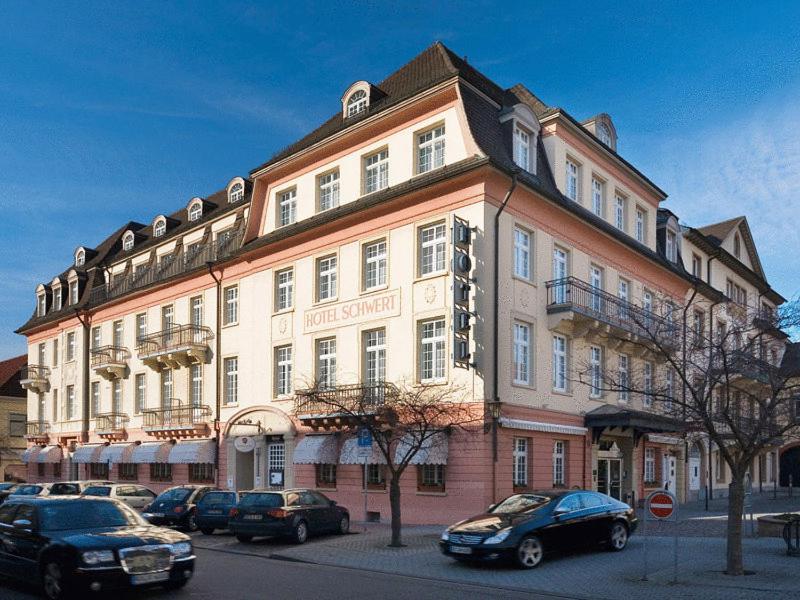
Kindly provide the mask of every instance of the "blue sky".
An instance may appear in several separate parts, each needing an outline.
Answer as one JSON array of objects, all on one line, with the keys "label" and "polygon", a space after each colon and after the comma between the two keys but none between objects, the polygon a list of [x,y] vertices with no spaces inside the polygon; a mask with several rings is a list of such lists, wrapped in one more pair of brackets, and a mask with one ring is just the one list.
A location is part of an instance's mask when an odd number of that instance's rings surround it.
[{"label": "blue sky", "polygon": [[213,3],[204,2],[58,3],[3,2],[0,6],[0,262],[0,357],[25,352],[25,341],[12,331],[29,317],[34,307],[34,287],[66,268],[77,245],[93,246],[127,220],[150,221],[154,215],[184,206],[189,198],[219,190],[233,175],[244,174],[336,111],[342,91],[355,79],[378,81],[438,38],[503,86],[524,83],[548,104],[562,106],[579,119],[604,111],[612,114],[619,133],[619,151],[670,194],[666,206],[694,225],[747,213],[770,281],[787,298],[800,294],[800,229],[795,225],[800,212],[800,52],[800,3],[732,3],[660,2],[649,8],[617,2],[558,3],[544,2],[502,3],[428,2]]}]

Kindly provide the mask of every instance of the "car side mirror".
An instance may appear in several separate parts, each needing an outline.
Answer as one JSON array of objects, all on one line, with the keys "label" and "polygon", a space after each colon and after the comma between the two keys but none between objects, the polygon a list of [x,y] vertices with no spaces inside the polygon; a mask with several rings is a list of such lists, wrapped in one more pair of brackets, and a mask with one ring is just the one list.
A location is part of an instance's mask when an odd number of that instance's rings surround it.
[{"label": "car side mirror", "polygon": [[498,505],[494,504],[490,504],[487,508],[487,512],[490,512]]},{"label": "car side mirror", "polygon": [[27,519],[19,519],[12,522],[14,528],[25,530],[30,532],[32,528],[32,522]]},{"label": "car side mirror", "polygon": [[558,518],[569,512],[567,509],[563,508],[556,508],[553,512],[553,517]]}]

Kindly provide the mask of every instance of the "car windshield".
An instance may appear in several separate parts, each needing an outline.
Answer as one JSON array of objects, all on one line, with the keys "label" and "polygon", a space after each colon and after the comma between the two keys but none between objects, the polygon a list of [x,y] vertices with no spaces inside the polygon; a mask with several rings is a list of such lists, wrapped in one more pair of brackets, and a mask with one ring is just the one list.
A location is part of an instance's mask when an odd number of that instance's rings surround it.
[{"label": "car windshield", "polygon": [[84,490],[83,494],[87,496],[110,496],[111,490],[110,486],[90,486]]},{"label": "car windshield", "polygon": [[7,491],[14,487],[16,485],[12,483],[3,483],[1,484],[0,485],[0,491]]},{"label": "car windshield", "polygon": [[14,495],[37,495],[42,491],[43,487],[35,485],[24,485],[26,486],[21,486],[14,491]]},{"label": "car windshield", "polygon": [[277,508],[283,506],[283,497],[281,494],[273,493],[251,493],[246,495],[239,501],[239,506],[246,507],[256,507]]},{"label": "car windshield", "polygon": [[78,500],[65,502],[61,501],[41,506],[39,510],[39,515],[42,531],[55,531],[117,527],[133,525],[142,525],[146,524],[135,512],[128,508],[109,501],[89,501],[77,499]]},{"label": "car windshield", "polygon": [[203,497],[198,504],[200,506],[208,506],[228,504],[235,504],[236,500],[235,493],[231,492],[210,492]]},{"label": "car windshield", "polygon": [[80,494],[80,485],[76,483],[56,483],[51,486],[50,491],[50,495],[76,495]]},{"label": "car windshield", "polygon": [[185,488],[173,488],[166,491],[159,495],[156,501],[177,502],[175,503],[185,502],[194,490]]},{"label": "car windshield", "polygon": [[513,513],[521,513],[532,512],[542,507],[552,500],[549,497],[530,494],[517,494],[509,497],[499,503],[488,512],[494,513],[502,513],[506,514]]}]

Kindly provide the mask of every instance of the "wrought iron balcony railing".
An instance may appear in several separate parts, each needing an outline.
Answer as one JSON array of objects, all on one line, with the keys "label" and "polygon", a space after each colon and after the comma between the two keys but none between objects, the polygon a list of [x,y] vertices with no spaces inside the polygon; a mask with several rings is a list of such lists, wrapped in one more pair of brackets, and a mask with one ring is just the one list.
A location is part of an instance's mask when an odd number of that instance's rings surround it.
[{"label": "wrought iron balcony railing", "polygon": [[175,325],[164,330],[143,336],[137,339],[137,351],[139,358],[200,346],[206,346],[213,337],[213,332],[208,326],[191,325]]},{"label": "wrought iron balcony railing", "polygon": [[[718,362],[719,368],[727,369],[729,374],[743,377],[749,380],[756,381],[765,384],[769,384],[778,368],[767,361],[760,358],[751,352],[746,350],[733,350],[728,356],[727,361],[718,356]],[[724,362],[728,364],[719,364]]]},{"label": "wrought iron balcony railing", "polygon": [[49,435],[51,427],[49,422],[42,420],[37,421],[30,421],[26,422],[26,438],[43,438]]},{"label": "wrought iron balcony railing", "polygon": [[91,367],[96,369],[109,365],[122,365],[126,364],[130,358],[130,352],[127,348],[118,346],[107,345],[91,349]]},{"label": "wrought iron balcony railing", "polygon": [[324,416],[354,414],[369,414],[385,404],[390,404],[398,397],[399,391],[397,387],[391,383],[382,382],[371,384],[355,384],[341,385],[326,389],[319,389],[297,390],[295,400],[295,413],[305,416]]},{"label": "wrought iron balcony railing", "polygon": [[129,420],[127,413],[113,412],[101,413],[95,415],[95,430],[99,435],[110,434],[114,434],[124,432]]},{"label": "wrought iron balcony railing", "polygon": [[160,431],[169,430],[192,429],[208,424],[212,415],[211,408],[207,405],[194,405],[181,403],[177,398],[165,401],[165,407],[154,409],[146,409],[142,410],[143,422],[143,428],[148,431]]},{"label": "wrought iron balcony railing", "polygon": [[656,339],[663,343],[668,343],[674,340],[679,331],[677,324],[648,310],[599,289],[573,276],[546,282],[548,298],[547,309],[550,314],[565,311],[573,311],[644,338]]},{"label": "wrought iron balcony railing", "polygon": [[48,380],[50,376],[50,368],[44,365],[32,364],[24,365],[20,370],[20,378],[22,381],[29,380]]}]

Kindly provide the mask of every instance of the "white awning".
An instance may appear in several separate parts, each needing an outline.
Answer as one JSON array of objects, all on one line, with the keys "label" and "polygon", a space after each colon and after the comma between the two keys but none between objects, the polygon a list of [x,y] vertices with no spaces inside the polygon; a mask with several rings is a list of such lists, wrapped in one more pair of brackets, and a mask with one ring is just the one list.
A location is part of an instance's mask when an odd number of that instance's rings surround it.
[{"label": "white awning", "polygon": [[115,444],[111,444],[102,448],[98,462],[111,464],[128,463],[132,462],[132,454],[137,445],[134,443],[119,443]]},{"label": "white awning", "polygon": [[214,463],[216,454],[216,440],[191,440],[176,443],[172,448],[169,454],[168,463],[173,464],[189,464]]},{"label": "white awning", "polygon": [[410,434],[405,436],[397,445],[395,455],[395,462],[399,464],[403,462],[408,453],[418,446],[420,447],[408,463],[411,465],[418,465],[431,464],[446,465],[448,456],[448,440],[446,434],[442,432],[437,432],[420,443],[417,439],[416,442]]},{"label": "white awning", "polygon": [[502,427],[549,433],[553,433],[567,435],[577,435],[582,436],[586,434],[588,430],[584,427],[532,421],[517,419],[513,419],[505,417],[500,417],[499,422]]},{"label": "white awning", "polygon": [[90,444],[88,445],[79,446],[72,455],[72,462],[76,464],[84,464],[97,463],[101,462],[100,455],[105,445],[103,444]]},{"label": "white awning", "polygon": [[173,445],[169,442],[152,442],[148,443],[143,443],[135,448],[132,453],[131,459],[131,463],[139,464],[158,463],[167,463],[169,455]]},{"label": "white awning", "polygon": [[296,464],[337,464],[339,457],[337,438],[333,435],[308,435],[299,442],[294,451],[293,462]]},{"label": "white awning", "polygon": [[42,449],[36,455],[35,462],[52,464],[61,462],[63,458],[62,447],[55,445],[51,445],[40,448]]},{"label": "white awning", "polygon": [[[349,438],[343,443],[339,459],[339,464],[364,464],[365,460],[358,455],[358,438]],[[387,462],[384,455],[373,441],[372,448],[372,454],[367,460],[367,464],[386,464]]]},{"label": "white awning", "polygon": [[28,448],[23,452],[22,457],[22,462],[27,464],[28,463],[33,463],[37,462],[37,456],[42,448],[41,446],[36,445]]}]

